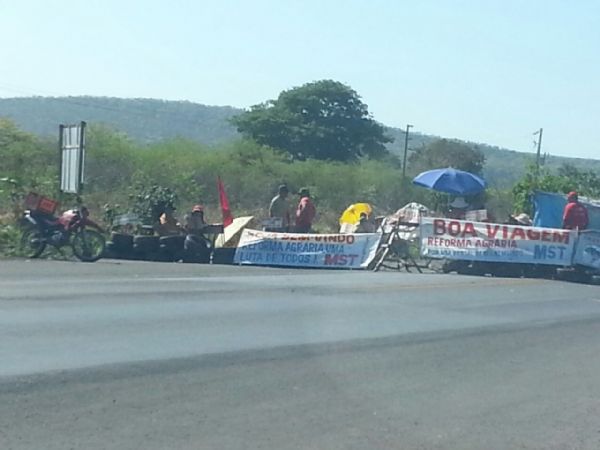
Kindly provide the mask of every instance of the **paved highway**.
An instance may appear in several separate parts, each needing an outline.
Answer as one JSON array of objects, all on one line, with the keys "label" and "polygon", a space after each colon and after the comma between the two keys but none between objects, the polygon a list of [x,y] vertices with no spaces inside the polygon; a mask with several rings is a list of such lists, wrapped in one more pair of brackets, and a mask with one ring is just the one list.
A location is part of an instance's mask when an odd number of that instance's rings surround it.
[{"label": "paved highway", "polygon": [[0,449],[121,449],[238,449],[265,448],[282,449],[411,448],[428,449],[504,449],[515,448],[600,449],[600,287],[541,280],[505,279],[435,275],[270,269],[264,268],[101,261],[95,264],[34,261],[0,261]]}]

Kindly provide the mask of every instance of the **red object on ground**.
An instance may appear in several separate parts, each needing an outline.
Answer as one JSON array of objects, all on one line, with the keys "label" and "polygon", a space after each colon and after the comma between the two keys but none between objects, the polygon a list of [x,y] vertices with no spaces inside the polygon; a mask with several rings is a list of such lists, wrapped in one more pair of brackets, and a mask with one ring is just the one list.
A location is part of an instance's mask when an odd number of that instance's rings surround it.
[{"label": "red object on ground", "polygon": [[233,222],[233,217],[231,213],[227,196],[225,192],[223,182],[219,176],[217,181],[218,187],[220,204],[222,211],[223,222],[223,226],[226,227]]}]

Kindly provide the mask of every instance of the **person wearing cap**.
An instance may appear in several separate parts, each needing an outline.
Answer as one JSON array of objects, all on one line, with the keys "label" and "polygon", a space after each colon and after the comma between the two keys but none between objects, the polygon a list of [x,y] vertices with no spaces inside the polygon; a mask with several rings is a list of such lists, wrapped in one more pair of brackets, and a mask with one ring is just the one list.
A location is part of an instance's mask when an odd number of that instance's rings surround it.
[{"label": "person wearing cap", "polygon": [[276,229],[272,229],[269,231],[274,231],[285,232],[289,230],[290,222],[290,207],[287,198],[289,191],[287,185],[283,184],[278,187],[278,193],[271,201],[269,208],[269,218],[281,219],[281,227]]},{"label": "person wearing cap", "polygon": [[584,230],[588,227],[589,221],[588,212],[585,206],[578,201],[578,196],[577,192],[573,191],[567,195],[567,204],[564,209],[563,214],[563,229]]},{"label": "person wearing cap", "polygon": [[295,232],[300,233],[310,233],[312,228],[312,223],[316,215],[316,209],[310,197],[310,191],[306,188],[302,188],[299,192],[300,200],[296,211]]}]

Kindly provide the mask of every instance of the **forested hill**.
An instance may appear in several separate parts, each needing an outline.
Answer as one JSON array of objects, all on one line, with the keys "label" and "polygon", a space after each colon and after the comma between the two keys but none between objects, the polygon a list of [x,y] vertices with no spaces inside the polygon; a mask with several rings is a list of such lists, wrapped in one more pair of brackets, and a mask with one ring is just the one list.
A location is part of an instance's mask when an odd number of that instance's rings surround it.
[{"label": "forested hill", "polygon": [[220,143],[233,139],[237,136],[236,130],[229,124],[228,119],[241,111],[231,107],[209,106],[183,101],[167,101],[151,99],[126,99],[106,97],[37,97],[0,99],[0,117],[8,117],[15,121],[20,128],[38,135],[57,135],[59,123],[74,123],[82,120],[92,123],[102,123],[127,134],[132,138],[141,142],[152,142],[177,137],[184,137],[211,145]]},{"label": "forested hill", "polygon": [[[167,101],[151,99],[129,99],[81,96],[77,97],[37,97],[0,99],[0,117],[7,117],[15,121],[21,129],[43,136],[56,136],[58,123],[72,123],[84,120],[90,123],[102,123],[125,133],[135,140],[146,143],[177,137],[183,137],[211,145],[223,143],[239,137],[234,127],[228,122],[229,118],[242,111],[233,107],[210,106],[184,101]],[[527,166],[534,158],[534,154],[513,151],[487,145],[470,143],[480,149],[486,156],[485,175],[491,185],[499,187],[510,187],[524,172]],[[547,165],[552,168],[568,163],[580,168],[600,170],[600,161],[574,158],[550,157],[545,161]],[[392,152],[401,155],[404,147],[404,131],[396,128],[388,128],[388,133],[396,140],[388,146]],[[439,137],[412,133],[408,149],[417,149]]]}]

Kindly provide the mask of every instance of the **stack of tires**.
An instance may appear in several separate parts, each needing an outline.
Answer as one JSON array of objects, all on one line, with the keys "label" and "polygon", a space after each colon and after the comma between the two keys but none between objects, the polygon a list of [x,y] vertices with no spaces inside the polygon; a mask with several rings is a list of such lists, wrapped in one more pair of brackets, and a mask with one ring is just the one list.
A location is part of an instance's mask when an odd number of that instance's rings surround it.
[{"label": "stack of tires", "polygon": [[213,258],[212,260],[213,264],[234,264],[234,257],[236,248],[216,248],[213,252]]},{"label": "stack of tires", "polygon": [[158,255],[160,247],[159,237],[157,236],[137,235],[133,237],[133,253],[134,259],[147,260],[153,261],[157,260]]},{"label": "stack of tires", "polygon": [[223,248],[211,249],[211,244],[204,239],[192,236],[176,235],[172,236],[132,235],[114,232],[111,235],[111,240],[107,245],[108,257],[119,259],[172,262],[179,261],[194,263],[210,263],[212,254],[212,264],[234,264],[235,248]]},{"label": "stack of tires", "polygon": [[111,234],[111,238],[106,247],[107,251],[107,256],[112,258],[121,259],[129,259],[133,257],[133,236],[127,234],[114,232]]},{"label": "stack of tires", "polygon": [[159,238],[159,253],[158,258],[162,261],[170,261],[168,262],[183,260],[185,255],[184,254],[184,242],[186,237],[182,235],[176,235],[172,236],[164,236]]}]

